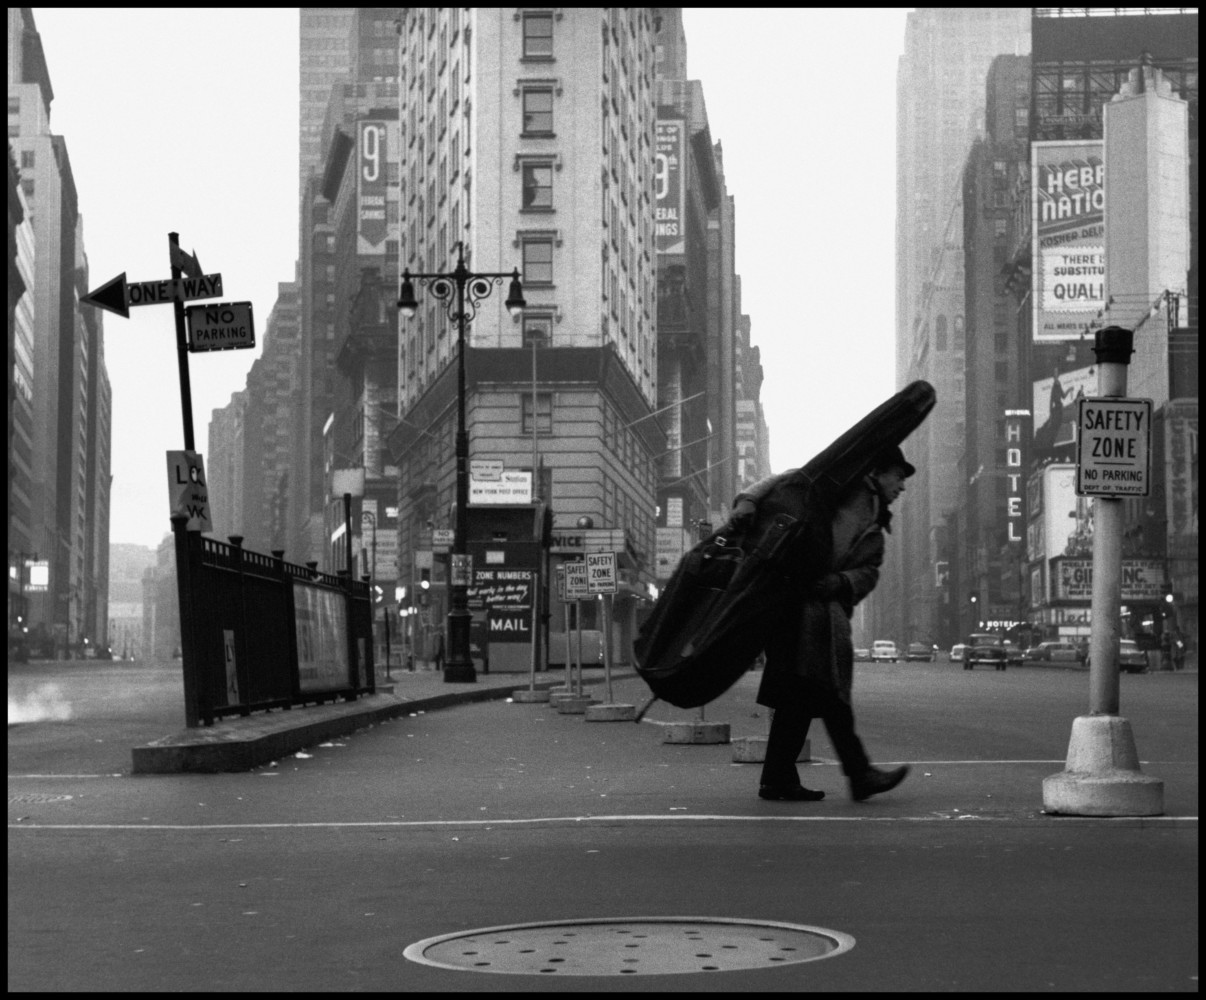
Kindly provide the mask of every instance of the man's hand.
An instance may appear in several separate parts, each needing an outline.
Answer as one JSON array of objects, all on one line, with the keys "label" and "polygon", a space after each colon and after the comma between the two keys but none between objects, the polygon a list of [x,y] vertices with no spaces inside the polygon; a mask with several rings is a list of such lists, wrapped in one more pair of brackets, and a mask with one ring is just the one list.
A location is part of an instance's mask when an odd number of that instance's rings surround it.
[{"label": "man's hand", "polygon": [[829,601],[850,599],[851,591],[849,581],[843,573],[832,573],[818,579],[809,590],[808,595],[810,599],[821,601]]}]

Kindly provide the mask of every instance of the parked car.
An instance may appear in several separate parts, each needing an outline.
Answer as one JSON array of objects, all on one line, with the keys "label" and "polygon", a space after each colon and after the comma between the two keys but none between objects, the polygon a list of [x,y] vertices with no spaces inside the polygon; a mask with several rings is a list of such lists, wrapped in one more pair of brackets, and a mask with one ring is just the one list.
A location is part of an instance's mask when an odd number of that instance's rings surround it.
[{"label": "parked car", "polygon": [[985,633],[976,633],[969,636],[963,662],[964,669],[971,670],[978,664],[991,665],[997,670],[1004,671],[1007,667],[1007,652],[1002,638],[998,635]]},{"label": "parked car", "polygon": [[854,648],[854,660],[857,662],[868,662],[872,659],[870,650],[867,648]]},{"label": "parked car", "polygon": [[[1147,671],[1148,665],[1147,653],[1139,647],[1138,643],[1132,639],[1121,639],[1119,648],[1118,661],[1120,671],[1131,673],[1142,673]],[[1089,666],[1089,657],[1086,657],[1085,663]]]},{"label": "parked car", "polygon": [[1007,663],[1021,665],[1024,660],[1024,655],[1022,650],[1017,644],[1010,640],[1005,640],[1004,644],[1007,654]]},{"label": "parked car", "polygon": [[929,644],[917,642],[913,642],[907,646],[905,656],[905,661],[908,662],[918,661],[923,662],[932,662],[934,659],[934,648]]},{"label": "parked car", "polygon": [[1050,662],[1081,662],[1084,658],[1080,647],[1070,642],[1054,641],[1044,641],[1028,649],[1024,655],[1027,660]]},{"label": "parked car", "polygon": [[895,664],[898,661],[899,655],[895,642],[886,640],[877,640],[873,642],[871,653],[871,659],[876,662],[885,661],[890,661]]},{"label": "parked car", "polygon": [[962,643],[957,643],[950,648],[949,657],[950,662],[962,662],[966,651],[966,644]]}]

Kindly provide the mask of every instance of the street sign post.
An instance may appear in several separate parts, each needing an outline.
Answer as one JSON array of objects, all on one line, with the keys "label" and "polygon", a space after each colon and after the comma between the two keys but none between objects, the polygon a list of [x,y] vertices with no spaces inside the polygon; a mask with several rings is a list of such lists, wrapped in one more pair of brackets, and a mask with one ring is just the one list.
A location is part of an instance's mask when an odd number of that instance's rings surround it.
[{"label": "street sign post", "polygon": [[1146,496],[1150,494],[1150,468],[1152,400],[1108,397],[1104,398],[1081,398],[1078,403],[1077,472],[1076,493],[1082,496],[1111,497]]},{"label": "street sign post", "polygon": [[588,589],[590,594],[614,594],[618,592],[618,585],[616,567],[616,554],[612,552],[587,552],[585,556],[585,562],[588,578]]},{"label": "street sign post", "polygon": [[252,302],[232,302],[187,307],[185,311],[188,331],[188,349],[192,352],[238,349],[255,347],[255,338]]},{"label": "street sign post", "polygon": [[212,532],[212,525],[209,513],[208,489],[204,471],[203,457],[195,451],[167,451],[167,459],[170,517],[183,516],[187,518],[186,531]]}]

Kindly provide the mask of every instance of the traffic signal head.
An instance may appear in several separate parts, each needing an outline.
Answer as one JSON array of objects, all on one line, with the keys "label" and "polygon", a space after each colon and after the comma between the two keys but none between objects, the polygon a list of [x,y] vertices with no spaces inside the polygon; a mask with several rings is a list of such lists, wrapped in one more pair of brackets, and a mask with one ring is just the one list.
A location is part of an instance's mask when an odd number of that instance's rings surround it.
[{"label": "traffic signal head", "polygon": [[429,589],[431,585],[431,570],[428,568],[422,568],[420,571],[420,581],[419,585],[421,589],[425,591]]}]

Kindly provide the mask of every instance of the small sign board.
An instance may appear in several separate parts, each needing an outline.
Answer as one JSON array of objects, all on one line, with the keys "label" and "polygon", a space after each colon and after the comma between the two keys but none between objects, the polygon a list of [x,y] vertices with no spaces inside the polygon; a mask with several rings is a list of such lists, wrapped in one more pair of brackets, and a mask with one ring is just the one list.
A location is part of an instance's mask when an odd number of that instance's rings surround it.
[{"label": "small sign board", "polygon": [[252,302],[234,302],[230,303],[217,303],[185,307],[188,334],[187,343],[189,352],[197,352],[249,348],[255,348],[255,339]]},{"label": "small sign board", "polygon": [[530,471],[506,471],[500,473],[496,479],[481,479],[471,474],[469,482],[469,503],[474,504],[504,504],[531,503],[532,479]]},{"label": "small sign board", "polygon": [[470,478],[484,481],[497,481],[501,479],[504,468],[503,461],[499,459],[470,459]]},{"label": "small sign board", "polygon": [[454,529],[448,528],[435,528],[432,533],[433,537],[432,541],[435,548],[450,548],[454,543],[455,534]]},{"label": "small sign board", "polygon": [[564,598],[567,602],[585,599],[590,596],[588,581],[587,567],[585,561],[578,560],[564,562],[565,586]]},{"label": "small sign board", "polygon": [[200,453],[193,451],[167,451],[167,462],[170,508],[170,516],[182,515],[188,518],[186,530],[191,531],[209,532],[213,531],[209,512],[208,489],[204,473],[203,458]]},{"label": "small sign board", "polygon": [[470,553],[461,554],[453,553],[451,557],[450,578],[450,585],[454,587],[461,586],[470,587],[473,583],[473,557]]},{"label": "small sign board", "polygon": [[1151,430],[1152,401],[1148,399],[1113,398],[1082,398],[1078,401],[1077,468],[1076,494],[1083,496],[1117,497],[1146,496],[1150,494]]},{"label": "small sign board", "polygon": [[612,552],[587,552],[585,556],[585,562],[587,569],[589,594],[615,594],[618,590],[618,586],[616,566],[616,554]]}]

